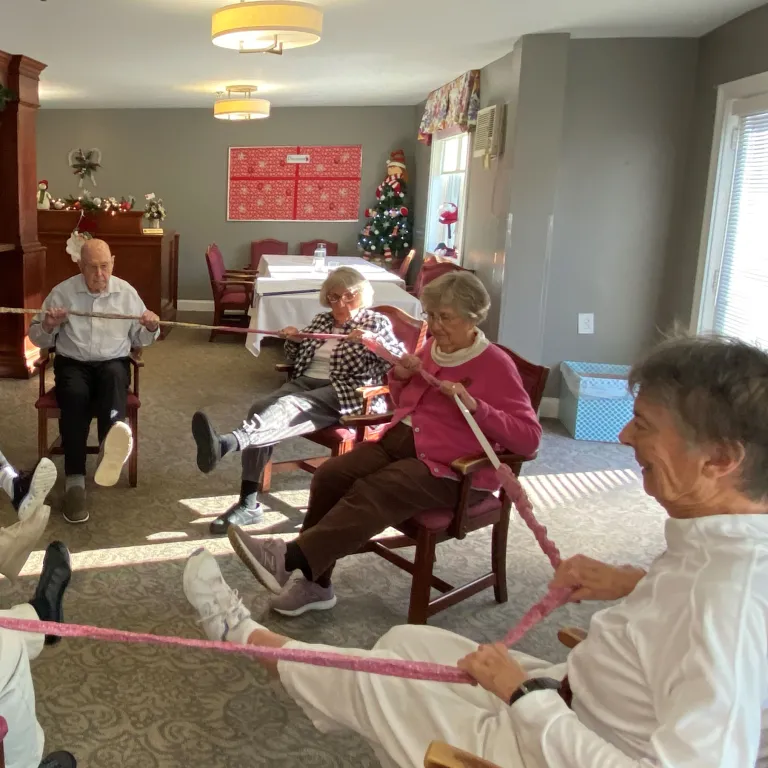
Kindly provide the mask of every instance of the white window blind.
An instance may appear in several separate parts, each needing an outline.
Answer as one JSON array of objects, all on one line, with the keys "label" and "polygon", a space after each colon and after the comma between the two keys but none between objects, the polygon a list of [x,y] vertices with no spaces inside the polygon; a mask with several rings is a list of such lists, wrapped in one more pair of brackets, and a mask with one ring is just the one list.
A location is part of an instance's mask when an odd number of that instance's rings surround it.
[{"label": "white window blind", "polygon": [[768,112],[740,117],[736,132],[737,144],[732,187],[728,211],[722,260],[719,272],[713,324],[716,332],[768,347]]}]

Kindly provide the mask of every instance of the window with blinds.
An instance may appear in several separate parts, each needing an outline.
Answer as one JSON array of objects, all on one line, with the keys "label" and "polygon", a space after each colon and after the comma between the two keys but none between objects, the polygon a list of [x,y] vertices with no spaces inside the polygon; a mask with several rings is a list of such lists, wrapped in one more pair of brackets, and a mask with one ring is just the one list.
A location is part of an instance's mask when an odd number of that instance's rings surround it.
[{"label": "window with blinds", "polygon": [[713,330],[768,348],[768,111],[740,116],[734,133],[735,145],[732,182],[723,239],[722,259],[715,279],[716,287],[713,318]]}]

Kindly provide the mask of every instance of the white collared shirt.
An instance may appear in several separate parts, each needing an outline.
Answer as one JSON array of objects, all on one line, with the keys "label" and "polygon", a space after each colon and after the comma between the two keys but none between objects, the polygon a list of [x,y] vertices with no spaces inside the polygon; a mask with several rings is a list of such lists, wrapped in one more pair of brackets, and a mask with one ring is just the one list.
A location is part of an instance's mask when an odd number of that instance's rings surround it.
[{"label": "white collared shirt", "polygon": [[761,743],[762,720],[768,698],[768,515],[720,515],[687,520],[669,519],[666,524],[667,548],[628,597],[593,616],[587,638],[568,657],[567,670],[573,695],[573,710],[569,710],[556,692],[544,691],[525,696],[510,708],[513,722],[528,764],[573,768],[591,766],[603,768],[749,768],[767,765]]},{"label": "white collared shirt", "polygon": [[[85,361],[101,361],[129,357],[131,348],[150,345],[159,335],[159,329],[151,333],[137,321],[71,316],[50,334],[43,329],[41,315],[36,315],[30,327],[29,337],[33,344],[41,348],[56,348],[57,353],[76,360]],[[88,289],[83,276],[79,274],[62,282],[53,289],[43,303],[43,309],[56,308],[86,312],[121,314],[135,316],[141,316],[146,309],[136,290],[127,282],[114,276],[110,277],[105,291],[99,294],[92,294]]]}]

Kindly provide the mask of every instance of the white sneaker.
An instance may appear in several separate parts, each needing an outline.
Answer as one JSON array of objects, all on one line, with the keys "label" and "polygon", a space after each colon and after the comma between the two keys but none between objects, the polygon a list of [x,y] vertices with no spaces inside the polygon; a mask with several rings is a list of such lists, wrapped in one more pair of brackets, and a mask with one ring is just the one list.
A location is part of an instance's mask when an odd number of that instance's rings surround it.
[{"label": "white sneaker", "polygon": [[17,506],[18,520],[24,520],[34,513],[37,508],[43,505],[57,478],[57,472],[56,467],[50,459],[43,457],[39,462],[31,475],[20,474],[14,481],[14,506]]},{"label": "white sneaker", "polygon": [[215,559],[206,549],[200,548],[190,555],[184,570],[183,587],[185,595],[190,603],[200,615],[199,622],[210,640],[228,640],[227,635],[244,621],[250,619],[250,612],[243,604],[236,591],[231,589],[225,582]]},{"label": "white sneaker", "polygon": [[109,487],[113,486],[118,482],[123,466],[130,456],[133,445],[133,439],[130,428],[125,422],[117,421],[111,427],[104,440],[102,447],[102,455],[94,476],[94,480],[97,485]]}]

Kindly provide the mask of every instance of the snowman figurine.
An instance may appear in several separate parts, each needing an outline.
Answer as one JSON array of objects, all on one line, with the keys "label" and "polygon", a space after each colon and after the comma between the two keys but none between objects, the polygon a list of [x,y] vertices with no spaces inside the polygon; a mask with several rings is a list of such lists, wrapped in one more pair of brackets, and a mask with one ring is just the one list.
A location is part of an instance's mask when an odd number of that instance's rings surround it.
[{"label": "snowman figurine", "polygon": [[42,180],[38,183],[37,206],[37,210],[49,210],[51,207],[51,203],[52,197],[48,191],[48,184],[47,180]]}]

